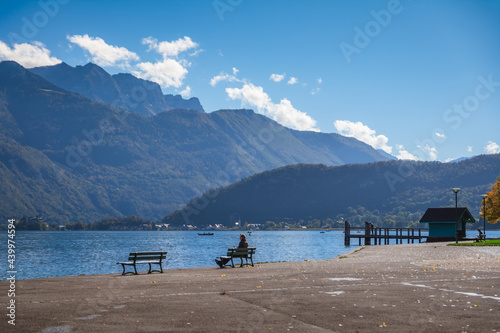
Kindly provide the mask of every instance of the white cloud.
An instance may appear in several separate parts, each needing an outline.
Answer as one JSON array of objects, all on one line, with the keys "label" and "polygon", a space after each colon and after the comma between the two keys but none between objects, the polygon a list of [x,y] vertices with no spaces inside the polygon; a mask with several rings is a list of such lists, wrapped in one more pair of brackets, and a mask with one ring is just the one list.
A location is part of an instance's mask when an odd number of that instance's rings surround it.
[{"label": "white cloud", "polygon": [[226,88],[226,90],[228,97],[234,100],[237,99],[241,99],[243,103],[249,104],[255,106],[260,110],[266,109],[271,102],[270,97],[264,92],[262,87],[257,87],[250,83],[251,84],[245,84],[241,89],[237,88]]},{"label": "white cloud", "polygon": [[467,146],[467,152],[472,152],[473,148],[472,146]]},{"label": "white cloud", "polygon": [[189,54],[189,56],[196,56],[201,53],[205,51],[204,49],[198,49],[196,50],[192,53]]},{"label": "white cloud", "polygon": [[[311,94],[314,95],[318,93],[319,93],[320,89],[321,88],[317,87],[316,88],[311,90]],[[321,85],[323,81],[322,78],[319,78],[315,81],[317,81],[318,85]]]},{"label": "white cloud", "polygon": [[409,152],[401,145],[396,145],[396,149],[398,152],[396,156],[394,156],[400,160],[412,160],[417,161],[418,159],[419,158]]},{"label": "white cloud", "polygon": [[235,68],[233,68],[233,74],[235,75],[232,75],[222,72],[219,73],[219,75],[212,77],[210,81],[210,85],[213,87],[215,87],[217,83],[222,81],[235,82],[242,82],[244,81],[239,79],[235,76],[238,72],[239,71]]},{"label": "white cloud", "polygon": [[371,146],[376,149],[381,149],[390,154],[391,154],[393,148],[387,145],[388,139],[385,135],[376,135],[376,131],[371,129],[367,126],[360,122],[353,122],[345,120],[337,120],[333,123],[339,134],[349,137],[353,137]]},{"label": "white cloud", "polygon": [[158,43],[157,39],[150,36],[142,40],[142,44],[149,45],[148,51],[155,50],[165,58],[172,57],[176,57],[182,52],[192,49],[196,49],[198,46],[198,44],[192,41],[191,38],[186,36],[175,41],[169,42],[165,41]]},{"label": "white cloud", "polygon": [[96,37],[91,37],[87,34],[83,35],[66,36],[68,40],[86,50],[91,54],[91,61],[98,65],[103,67],[114,66],[122,68],[130,67],[130,61],[137,61],[141,58],[135,53],[130,51],[123,47],[120,47],[107,44],[102,38]]},{"label": "white cloud", "polygon": [[442,138],[446,138],[446,135],[438,132],[435,132],[434,135],[439,138],[444,139]]},{"label": "white cloud", "polygon": [[319,93],[320,89],[319,87],[316,88],[311,90],[311,94],[314,95],[318,93]]},{"label": "white cloud", "polygon": [[183,85],[183,81],[185,77],[188,72],[186,68],[179,62],[173,59],[167,59],[160,62],[154,63],[146,62],[137,64],[138,70],[131,72],[136,76],[145,79],[150,80],[159,84],[164,87],[168,87],[172,86],[178,88]]},{"label": "white cloud", "polygon": [[190,97],[191,95],[191,89],[189,85],[187,85],[186,88],[179,93],[182,97],[186,99]]},{"label": "white cloud", "polygon": [[[147,62],[136,64],[137,70],[132,73],[141,78],[150,80],[159,84],[164,87],[168,87],[172,86],[176,88],[181,87],[188,72],[187,68],[191,65],[186,59],[177,59],[181,53],[198,47],[198,44],[192,41],[190,37],[184,36],[186,37],[170,42],[166,41],[160,42],[156,39],[152,37],[148,37],[143,39],[142,43],[149,46],[148,51],[154,50],[162,56],[164,59],[155,63]],[[190,55],[197,55],[196,51]]]},{"label": "white cloud", "polygon": [[496,143],[492,141],[488,141],[486,146],[484,147],[484,151],[488,154],[496,154],[500,153],[500,146]]},{"label": "white cloud", "polygon": [[427,144],[423,147],[419,145],[417,147],[428,155],[430,160],[433,161],[437,160],[438,156],[438,152],[436,148],[437,147],[432,147],[428,144]]},{"label": "white cloud", "polygon": [[0,60],[10,60],[15,61],[26,68],[30,68],[42,66],[49,66],[61,63],[61,60],[50,56],[50,51],[46,48],[44,44],[35,41],[30,44],[26,43],[16,44],[11,48],[6,44],[0,40]]},{"label": "white cloud", "polygon": [[279,104],[273,103],[271,99],[261,86],[255,86],[250,83],[245,83],[242,88],[225,88],[229,98],[234,99],[240,99],[243,105],[248,105],[256,107],[259,113],[267,115],[282,125],[298,130],[319,131],[316,127],[316,121],[305,113],[295,109],[289,100],[285,98],[281,100]]},{"label": "white cloud", "polygon": [[285,74],[273,74],[275,73],[271,74],[270,78],[269,79],[275,82],[280,82],[285,78]]},{"label": "white cloud", "polygon": [[298,79],[295,77],[290,77],[290,78],[287,83],[288,84],[292,85],[298,83]]}]

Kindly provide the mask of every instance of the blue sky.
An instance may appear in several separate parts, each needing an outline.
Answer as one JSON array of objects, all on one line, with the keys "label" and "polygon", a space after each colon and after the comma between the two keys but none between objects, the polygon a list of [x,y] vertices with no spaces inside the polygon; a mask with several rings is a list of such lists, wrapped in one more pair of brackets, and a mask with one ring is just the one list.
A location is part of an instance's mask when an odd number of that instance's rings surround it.
[{"label": "blue sky", "polygon": [[160,83],[165,93],[181,93],[186,97],[198,97],[207,112],[231,108],[251,108],[291,128],[339,133],[354,137],[401,158],[445,161],[458,157],[500,152],[500,1],[296,1],[247,0],[169,1],[104,1],[43,0],[35,2],[0,0],[0,60],[15,60],[27,67],[53,64],[63,61],[72,66],[95,62],[111,73],[128,72]]}]

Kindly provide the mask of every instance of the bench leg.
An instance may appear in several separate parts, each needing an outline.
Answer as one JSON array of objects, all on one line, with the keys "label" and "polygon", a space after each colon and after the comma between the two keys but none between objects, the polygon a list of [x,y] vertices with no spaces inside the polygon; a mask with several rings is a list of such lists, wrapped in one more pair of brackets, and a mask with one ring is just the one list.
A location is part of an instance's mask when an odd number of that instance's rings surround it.
[{"label": "bench leg", "polygon": [[[149,269],[148,274],[152,274],[150,273],[155,272],[163,273],[162,264],[163,263],[148,263],[149,265]],[[152,264],[155,264],[160,266],[160,269],[158,270],[152,270]]]},{"label": "bench leg", "polygon": [[134,271],[136,272],[126,272],[126,270],[125,266],[127,266],[127,264],[121,264],[123,269],[122,276],[123,276],[130,273],[131,274],[133,274],[138,275],[135,264],[128,264],[128,266],[134,266]]},{"label": "bench leg", "polygon": [[160,266],[159,270],[153,270],[156,272],[163,273],[162,265],[161,261],[160,263],[153,263]]}]

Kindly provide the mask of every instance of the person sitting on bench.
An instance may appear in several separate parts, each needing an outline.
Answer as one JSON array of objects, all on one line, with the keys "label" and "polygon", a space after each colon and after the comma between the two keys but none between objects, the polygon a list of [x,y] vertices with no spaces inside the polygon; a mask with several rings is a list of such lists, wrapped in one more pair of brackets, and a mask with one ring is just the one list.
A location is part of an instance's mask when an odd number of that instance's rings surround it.
[{"label": "person sitting on bench", "polygon": [[480,228],[478,228],[478,230],[479,234],[477,235],[476,236],[476,241],[483,240],[483,234]]},{"label": "person sitting on bench", "polygon": [[[218,267],[222,268],[232,259],[229,257],[220,256],[222,257],[216,257],[215,262],[220,266]],[[238,248],[248,248],[249,246],[249,245],[244,234],[240,234],[240,242],[238,246]]]}]

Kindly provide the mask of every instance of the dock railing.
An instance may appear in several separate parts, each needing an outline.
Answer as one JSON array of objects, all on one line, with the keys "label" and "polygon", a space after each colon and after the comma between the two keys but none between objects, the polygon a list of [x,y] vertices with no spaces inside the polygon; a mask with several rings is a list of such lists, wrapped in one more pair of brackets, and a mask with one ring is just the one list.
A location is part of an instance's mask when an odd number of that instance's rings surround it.
[{"label": "dock railing", "polygon": [[422,232],[429,230],[425,228],[378,228],[366,226],[364,227],[351,227],[349,222],[345,221],[345,240],[344,242],[346,246],[351,245],[351,238],[357,238],[360,246],[362,245],[362,239],[364,239],[364,245],[385,245],[389,244],[391,239],[395,239],[397,244],[403,244],[403,240],[407,240],[407,244],[414,243],[416,239],[420,244],[423,239],[429,237],[426,235],[422,235]]}]

